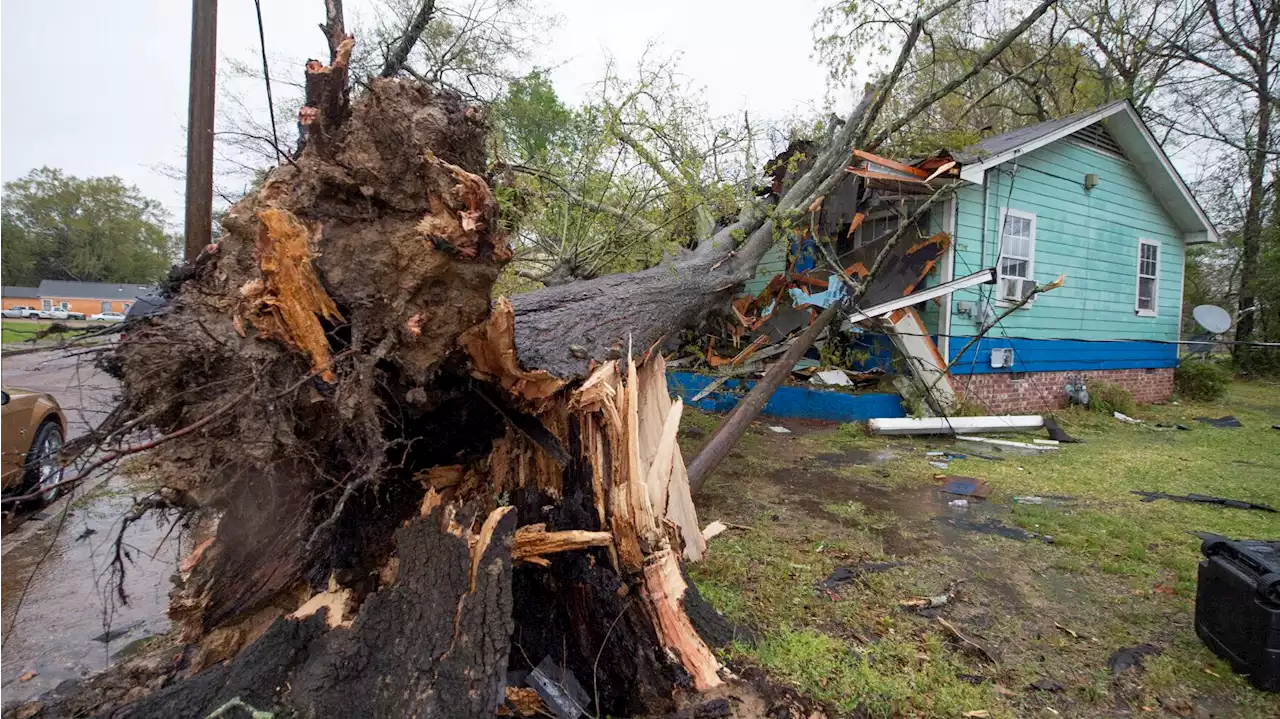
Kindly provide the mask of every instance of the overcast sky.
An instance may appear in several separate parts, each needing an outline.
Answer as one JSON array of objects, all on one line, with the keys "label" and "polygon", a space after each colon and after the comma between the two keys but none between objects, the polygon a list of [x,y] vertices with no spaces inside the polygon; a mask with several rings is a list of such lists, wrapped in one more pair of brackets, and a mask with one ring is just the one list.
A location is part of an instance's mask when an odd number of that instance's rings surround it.
[{"label": "overcast sky", "polygon": [[[163,165],[183,167],[184,159],[190,30],[190,3],[184,0],[133,0],[125,3],[94,0],[9,0],[0,19],[0,172],[6,183],[44,164],[80,176],[118,175],[169,208],[173,225],[181,223],[182,185],[158,170]],[[554,67],[553,81],[566,101],[578,101],[600,76],[608,53],[624,68],[632,68],[650,41],[658,42],[661,54],[682,53],[681,69],[693,85],[705,87],[707,100],[716,114],[750,112],[754,118],[782,118],[822,104],[827,89],[825,71],[811,59],[811,25],[820,3],[815,0],[796,0],[783,4],[753,0],[605,2],[582,0],[545,0],[545,7],[561,21],[539,49],[534,63]],[[274,60],[298,59],[292,71],[301,77],[301,60],[328,54],[317,24],[323,20],[322,0],[262,0],[267,46]],[[229,57],[256,62],[258,42],[253,0],[223,0],[219,4],[219,66]],[[348,17],[368,16],[363,0],[346,0]]]}]

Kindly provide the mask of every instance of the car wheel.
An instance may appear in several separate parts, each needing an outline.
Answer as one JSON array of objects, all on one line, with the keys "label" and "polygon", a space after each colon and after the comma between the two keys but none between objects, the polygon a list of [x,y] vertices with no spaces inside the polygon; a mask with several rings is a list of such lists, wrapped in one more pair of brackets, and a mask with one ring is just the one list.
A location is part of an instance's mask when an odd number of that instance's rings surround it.
[{"label": "car wheel", "polygon": [[44,490],[40,496],[40,502],[47,503],[54,501],[60,493],[61,488],[55,486],[62,478],[63,472],[59,462],[64,439],[62,430],[56,421],[46,421],[38,428],[25,462],[26,481],[27,491],[37,491]]}]

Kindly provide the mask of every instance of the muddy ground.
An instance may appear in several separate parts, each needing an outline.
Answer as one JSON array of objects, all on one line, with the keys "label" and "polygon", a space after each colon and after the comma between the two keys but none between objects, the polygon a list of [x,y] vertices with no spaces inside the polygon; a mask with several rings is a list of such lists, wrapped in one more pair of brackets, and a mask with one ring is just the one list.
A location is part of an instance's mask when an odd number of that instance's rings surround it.
[{"label": "muddy ground", "polygon": [[[873,438],[853,424],[841,427],[762,419],[698,498],[700,518],[740,524],[712,541],[707,560],[690,570],[702,593],[733,620],[760,632],[760,640],[743,639],[730,654],[858,717],[957,717],[984,710],[992,717],[1065,716],[1280,717],[1280,699],[1255,690],[1203,646],[1194,634],[1193,617],[1199,542],[1190,529],[1251,538],[1280,538],[1280,514],[1165,502],[1143,503],[1130,490],[1215,494],[1280,506],[1280,431],[1280,391],[1271,386],[1243,385],[1221,404],[1144,407],[1145,426],[1134,427],[1082,410],[1065,414],[1069,430],[1087,441],[1035,457],[1004,456],[1001,461],[976,459],[965,444],[942,438]],[[990,497],[955,507],[937,475],[981,477],[995,489]],[[867,573],[832,589],[819,585],[835,568],[898,561],[900,566]],[[691,412],[683,426],[686,451],[694,450],[716,419]],[[1142,666],[1113,673],[1107,663],[1121,649],[1143,647]],[[1222,431],[1194,421],[1192,416],[1239,416],[1246,427]],[[901,601],[952,594],[950,603],[931,609],[903,608]],[[930,465],[929,451],[967,454],[942,469]],[[1189,431],[1153,427],[1158,423],[1194,425]],[[1036,496],[1040,504],[1021,504],[1020,496]],[[791,428],[789,435],[772,432],[769,425]]]}]

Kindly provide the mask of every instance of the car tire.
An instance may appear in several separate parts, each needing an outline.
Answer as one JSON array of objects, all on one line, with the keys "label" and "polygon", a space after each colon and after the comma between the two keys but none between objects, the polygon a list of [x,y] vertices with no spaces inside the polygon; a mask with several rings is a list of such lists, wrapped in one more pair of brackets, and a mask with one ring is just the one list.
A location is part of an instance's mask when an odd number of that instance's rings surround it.
[{"label": "car tire", "polygon": [[[47,420],[38,427],[30,449],[27,454],[24,464],[25,472],[25,491],[29,493],[43,489],[48,486],[61,481],[63,472],[59,462],[64,439],[61,427],[56,420]],[[55,500],[61,492],[60,488],[55,487],[42,493],[36,503],[45,505]]]}]

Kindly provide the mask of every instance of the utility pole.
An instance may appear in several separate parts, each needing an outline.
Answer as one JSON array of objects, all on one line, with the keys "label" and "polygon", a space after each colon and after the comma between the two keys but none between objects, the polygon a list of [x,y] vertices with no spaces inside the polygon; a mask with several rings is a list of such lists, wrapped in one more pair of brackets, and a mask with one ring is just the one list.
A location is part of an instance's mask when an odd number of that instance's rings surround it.
[{"label": "utility pole", "polygon": [[186,172],[185,261],[194,261],[202,250],[211,242],[212,220],[214,118],[216,64],[217,0],[193,0],[192,40],[191,45],[187,158]]}]

